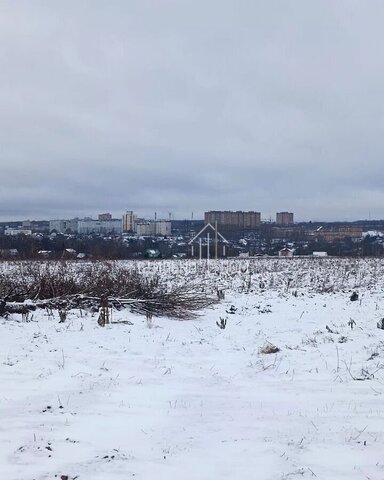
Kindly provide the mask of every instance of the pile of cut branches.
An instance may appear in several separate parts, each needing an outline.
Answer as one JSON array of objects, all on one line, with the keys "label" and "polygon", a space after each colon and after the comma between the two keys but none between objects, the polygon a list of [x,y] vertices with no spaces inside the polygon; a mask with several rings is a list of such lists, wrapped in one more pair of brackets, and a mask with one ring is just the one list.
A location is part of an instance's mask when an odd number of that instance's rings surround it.
[{"label": "pile of cut branches", "polygon": [[217,302],[217,297],[188,286],[187,280],[183,285],[174,286],[162,280],[160,275],[144,276],[133,266],[127,267],[117,262],[98,262],[82,264],[63,261],[59,262],[24,262],[16,263],[0,270],[0,316],[12,313],[24,313],[41,308],[68,310],[78,308],[97,312],[103,298],[107,298],[110,306],[117,309],[128,308],[134,312],[156,316],[167,316],[179,319],[187,319],[195,317],[198,311]]}]

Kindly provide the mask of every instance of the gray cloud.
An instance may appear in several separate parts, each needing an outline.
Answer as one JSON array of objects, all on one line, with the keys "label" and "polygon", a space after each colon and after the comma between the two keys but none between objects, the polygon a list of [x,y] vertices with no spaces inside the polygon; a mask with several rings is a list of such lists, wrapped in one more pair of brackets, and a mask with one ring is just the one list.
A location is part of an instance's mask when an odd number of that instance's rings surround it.
[{"label": "gray cloud", "polygon": [[207,209],[257,209],[267,218],[279,210],[294,210],[297,219],[351,219],[384,216],[384,180],[382,156],[384,149],[384,92],[383,85],[384,61],[382,54],[384,5],[381,1],[336,0],[331,2],[301,0],[260,2],[216,0],[205,2],[188,0],[74,1],[7,1],[0,3],[0,162],[1,168],[0,219],[64,217],[110,211],[117,215],[132,207],[141,214],[167,216],[170,211],[178,218],[201,215]]}]

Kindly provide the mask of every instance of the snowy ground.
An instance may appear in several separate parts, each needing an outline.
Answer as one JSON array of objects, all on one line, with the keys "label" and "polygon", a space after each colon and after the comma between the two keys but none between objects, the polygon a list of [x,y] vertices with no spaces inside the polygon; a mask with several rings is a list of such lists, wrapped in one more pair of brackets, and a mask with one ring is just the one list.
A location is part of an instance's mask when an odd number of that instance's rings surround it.
[{"label": "snowy ground", "polygon": [[[5,480],[98,479],[217,479],[229,478],[271,480],[306,478],[330,480],[384,479],[384,331],[377,328],[377,321],[384,317],[383,292],[381,285],[383,269],[382,263],[354,263],[351,276],[360,280],[330,293],[313,292],[308,283],[300,288],[304,264],[285,261],[279,274],[286,281],[261,289],[259,278],[246,288],[233,284],[236,275],[219,279],[227,288],[225,300],[195,320],[183,322],[160,318],[149,328],[145,319],[127,312],[115,312],[113,320],[130,320],[134,325],[114,324],[102,329],[91,315],[81,317],[77,311],[72,312],[64,325],[42,311],[26,324],[17,316],[0,322],[0,419],[0,478]],[[264,354],[259,351],[270,342],[281,349],[277,354]],[[360,298],[356,303],[349,300],[352,286],[357,286]],[[261,271],[265,284],[277,272]],[[226,329],[220,329],[216,324],[220,317],[228,319]],[[227,312],[232,304],[238,310],[233,314]],[[333,268],[330,274],[339,279]]]}]

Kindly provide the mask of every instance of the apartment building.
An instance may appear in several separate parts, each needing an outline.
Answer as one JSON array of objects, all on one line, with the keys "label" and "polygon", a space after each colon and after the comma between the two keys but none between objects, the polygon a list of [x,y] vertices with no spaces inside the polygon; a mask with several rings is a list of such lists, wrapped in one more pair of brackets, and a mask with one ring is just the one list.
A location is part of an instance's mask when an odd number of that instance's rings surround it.
[{"label": "apartment building", "polygon": [[137,216],[135,215],[133,211],[126,211],[122,218],[122,226],[123,232],[134,232],[135,230],[135,224],[137,220]]},{"label": "apartment building", "polygon": [[112,220],[112,214],[108,213],[102,213],[98,215],[98,219],[99,221],[103,221]]},{"label": "apartment building", "polygon": [[64,233],[77,233],[78,227],[78,218],[73,218],[75,219],[66,220],[62,219],[50,220],[49,223],[49,232]]},{"label": "apartment building", "polygon": [[279,225],[293,225],[294,223],[294,214],[291,212],[280,212],[276,213],[276,224]]},{"label": "apartment building", "polygon": [[207,211],[204,216],[206,224],[210,223],[214,226],[216,222],[220,228],[229,230],[230,229],[246,229],[248,230],[256,228],[261,224],[261,216],[260,212],[252,211]]},{"label": "apartment building", "polygon": [[344,239],[345,238],[350,238],[355,241],[361,240],[363,235],[363,231],[362,227],[358,226],[341,226],[332,230],[321,229],[315,232],[316,236],[321,238],[328,242],[330,242]]},{"label": "apartment building", "polygon": [[78,228],[77,230],[78,234],[102,234],[106,235],[110,234],[119,235],[122,233],[122,221],[119,219],[104,220],[104,221],[89,219],[78,220]]},{"label": "apartment building", "polygon": [[171,236],[171,221],[164,220],[150,221],[143,220],[135,223],[135,233],[140,236]]}]

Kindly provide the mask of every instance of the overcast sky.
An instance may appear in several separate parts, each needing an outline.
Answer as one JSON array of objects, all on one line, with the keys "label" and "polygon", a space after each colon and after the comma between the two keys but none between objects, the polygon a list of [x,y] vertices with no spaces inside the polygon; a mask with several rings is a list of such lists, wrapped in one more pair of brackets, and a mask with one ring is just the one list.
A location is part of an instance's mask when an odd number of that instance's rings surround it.
[{"label": "overcast sky", "polygon": [[258,210],[265,219],[282,210],[294,211],[296,220],[345,220],[384,218],[384,0],[151,0],[48,0],[0,0],[0,221],[15,219],[43,219],[93,215],[106,211],[118,216],[128,209],[147,216],[167,217],[170,211],[177,218],[201,218],[205,209]]}]

